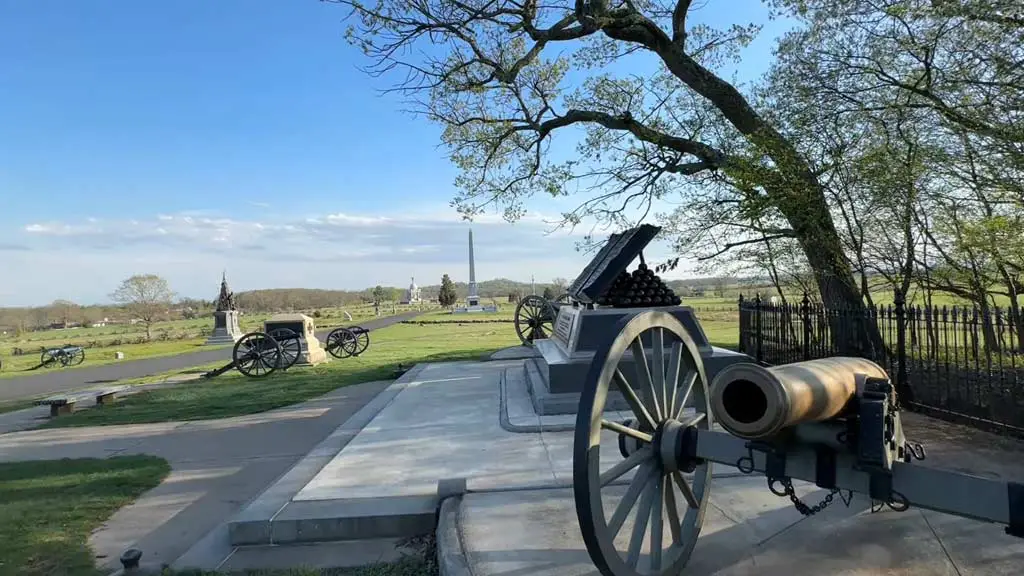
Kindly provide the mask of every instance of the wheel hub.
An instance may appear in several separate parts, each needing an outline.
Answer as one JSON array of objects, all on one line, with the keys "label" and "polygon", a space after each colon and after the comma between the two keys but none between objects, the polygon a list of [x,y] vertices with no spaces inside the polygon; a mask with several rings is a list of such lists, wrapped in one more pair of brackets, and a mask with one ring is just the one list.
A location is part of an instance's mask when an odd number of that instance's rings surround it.
[{"label": "wheel hub", "polygon": [[652,448],[661,467],[666,473],[675,472],[692,473],[700,463],[695,454],[696,427],[692,425],[687,425],[675,419],[668,419],[660,424],[653,435]]}]

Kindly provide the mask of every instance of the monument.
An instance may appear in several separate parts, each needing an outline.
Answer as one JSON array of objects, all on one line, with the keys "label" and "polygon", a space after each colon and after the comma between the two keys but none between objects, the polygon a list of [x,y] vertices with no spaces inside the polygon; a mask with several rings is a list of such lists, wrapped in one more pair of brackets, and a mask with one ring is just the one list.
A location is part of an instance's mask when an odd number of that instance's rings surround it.
[{"label": "monument", "polygon": [[315,365],[329,361],[326,351],[322,346],[320,340],[316,337],[314,321],[311,317],[303,314],[292,314],[286,313],[272,316],[264,322],[264,331],[272,336],[275,330],[288,329],[298,335],[299,345],[298,357],[295,365]]},{"label": "monument", "polygon": [[226,271],[222,276],[222,281],[219,295],[217,299],[214,315],[214,331],[205,343],[206,345],[233,344],[243,335],[238,323],[238,312],[233,299],[233,294],[226,283]]},{"label": "monument", "polygon": [[405,293],[400,303],[404,305],[411,304],[415,304],[421,302],[421,293],[420,288],[416,285],[414,277],[411,278],[411,283]]},{"label": "monument", "polygon": [[452,313],[468,313],[497,312],[497,305],[481,306],[479,297],[475,280],[475,263],[473,237],[473,232],[470,228],[468,235],[469,280],[466,306],[454,309]]}]

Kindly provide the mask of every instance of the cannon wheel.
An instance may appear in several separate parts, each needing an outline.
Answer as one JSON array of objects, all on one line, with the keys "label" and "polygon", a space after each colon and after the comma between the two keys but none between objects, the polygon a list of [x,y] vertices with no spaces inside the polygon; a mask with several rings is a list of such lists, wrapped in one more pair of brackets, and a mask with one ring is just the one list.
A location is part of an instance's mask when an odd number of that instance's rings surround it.
[{"label": "cannon wheel", "polygon": [[354,355],[358,356],[364,352],[369,346],[370,342],[369,331],[359,326],[352,326],[348,328],[356,336],[357,342],[357,346]]},{"label": "cannon wheel", "polygon": [[516,332],[521,341],[525,345],[532,345],[533,341],[539,339],[546,339],[553,330],[553,324],[555,317],[555,311],[553,305],[542,297],[534,295],[529,295],[522,299],[515,309],[514,320]]},{"label": "cannon wheel", "polygon": [[277,370],[282,364],[282,349],[279,343],[269,335],[261,332],[253,332],[244,335],[237,341],[233,349],[233,358],[236,369],[245,376],[255,378],[265,377]]},{"label": "cannon wheel", "polygon": [[[596,352],[581,397],[574,437],[573,486],[576,511],[586,549],[603,576],[678,575],[689,559],[698,538],[710,494],[711,463],[683,460],[677,449],[690,438],[686,431],[691,425],[700,430],[712,428],[712,417],[704,367],[697,347],[684,327],[669,313],[650,310],[622,319],[614,336]],[[633,412],[626,422],[613,422],[602,418],[608,393],[612,388],[620,391]],[[601,440],[610,446],[603,455],[617,455],[607,466],[601,463]],[[643,360],[634,365],[620,364],[628,350]],[[645,355],[643,342],[648,342],[653,353]],[[634,506],[637,510],[632,523],[626,522]],[[635,468],[636,472],[626,482],[625,477]]]},{"label": "cannon wheel", "polygon": [[301,353],[301,343],[299,337],[293,330],[286,328],[278,328],[270,331],[269,336],[275,340],[281,347],[281,361],[280,370],[286,370],[291,368],[297,361]]},{"label": "cannon wheel", "polygon": [[48,367],[53,365],[53,363],[58,361],[55,355],[55,349],[49,349],[45,348],[41,350],[40,362],[40,366],[44,367]]},{"label": "cannon wheel", "polygon": [[328,335],[326,341],[326,350],[333,356],[340,359],[349,357],[355,355],[358,348],[358,340],[355,334],[349,328],[339,327],[331,331]]},{"label": "cannon wheel", "polygon": [[66,366],[75,366],[79,365],[83,363],[85,358],[85,349],[81,347],[77,347],[74,351],[70,353]]},{"label": "cannon wheel", "polygon": [[555,302],[561,304],[572,304],[572,296],[567,292],[562,294],[556,298]]}]

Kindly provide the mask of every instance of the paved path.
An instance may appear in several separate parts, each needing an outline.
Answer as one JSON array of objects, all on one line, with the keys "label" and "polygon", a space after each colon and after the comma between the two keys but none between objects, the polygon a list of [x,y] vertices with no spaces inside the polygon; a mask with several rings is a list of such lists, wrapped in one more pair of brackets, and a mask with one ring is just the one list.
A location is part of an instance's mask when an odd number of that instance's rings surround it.
[{"label": "paved path", "polygon": [[188,550],[193,544],[260,493],[387,386],[391,382],[374,382],[345,387],[304,403],[259,414],[217,420],[25,431],[0,435],[0,461],[35,460],[141,454],[157,455],[168,460],[173,469],[167,480],[134,503],[118,511],[90,538],[99,566],[117,568],[119,554],[133,546],[143,550],[145,564],[170,563]]},{"label": "paved path", "polygon": [[[30,375],[0,379],[0,402],[36,397],[118,380],[138,378],[173,370],[185,369],[218,361],[229,362],[232,350],[229,346],[216,349],[185,353],[180,355],[132,360],[117,363],[84,368],[60,370],[54,369],[30,373]],[[370,330],[379,329],[415,317],[423,312],[415,311],[363,322],[359,325]],[[324,339],[331,329],[317,331],[317,338]]]}]

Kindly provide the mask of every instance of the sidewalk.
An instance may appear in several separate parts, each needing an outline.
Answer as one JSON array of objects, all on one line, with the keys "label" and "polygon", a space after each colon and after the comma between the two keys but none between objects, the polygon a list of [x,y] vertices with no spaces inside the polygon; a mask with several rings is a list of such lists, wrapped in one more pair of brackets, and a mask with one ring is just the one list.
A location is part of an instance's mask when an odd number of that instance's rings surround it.
[{"label": "sidewalk", "polygon": [[383,381],[345,387],[304,403],[254,415],[215,420],[96,427],[31,430],[0,435],[0,461],[41,460],[147,454],[167,459],[173,470],[163,483],[117,513],[89,539],[101,568],[119,568],[118,557],[129,546],[142,549],[144,564],[171,563],[207,533],[243,507],[390,383]]}]

